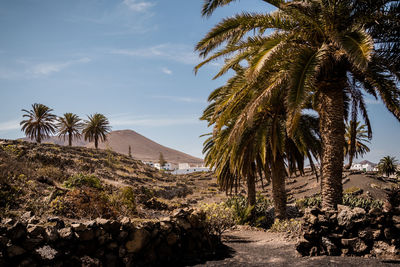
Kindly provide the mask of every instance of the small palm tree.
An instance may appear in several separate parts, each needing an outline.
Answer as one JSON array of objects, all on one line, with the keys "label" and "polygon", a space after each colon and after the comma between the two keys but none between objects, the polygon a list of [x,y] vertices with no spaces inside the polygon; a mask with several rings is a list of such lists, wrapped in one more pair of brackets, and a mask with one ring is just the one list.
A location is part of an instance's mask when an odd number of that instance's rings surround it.
[{"label": "small palm tree", "polygon": [[111,130],[111,126],[110,128],[108,119],[102,114],[96,113],[94,115],[88,116],[88,119],[89,120],[85,121],[85,127],[82,132],[83,135],[85,140],[89,140],[90,142],[94,141],[95,145],[95,148],[98,149],[98,144],[99,140],[103,142],[107,140],[106,134],[107,135]]},{"label": "small palm tree", "polygon": [[65,113],[63,117],[59,117],[57,125],[58,129],[58,134],[59,138],[63,137],[64,142],[65,141],[67,134],[68,136],[69,146],[72,146],[72,139],[75,138],[79,139],[81,136],[80,130],[83,128],[83,124],[81,123],[81,119],[76,114],[70,113]]},{"label": "small palm tree", "polygon": [[41,143],[42,139],[50,136],[50,134],[55,134],[56,130],[54,123],[53,123],[56,118],[56,116],[50,112],[54,111],[46,106],[42,104],[36,103],[32,105],[32,110],[28,110],[22,109],[22,111],[26,113],[22,116],[27,119],[20,122],[22,128],[21,130],[25,132],[26,136],[27,136],[38,143]]},{"label": "small palm tree", "polygon": [[394,158],[396,157],[385,156],[387,157],[382,158],[379,163],[378,166],[380,172],[384,173],[388,177],[392,174],[396,173],[397,168],[396,167],[397,162],[399,162]]},{"label": "small palm tree", "polygon": [[345,140],[344,155],[349,157],[349,163],[346,167],[348,170],[352,166],[353,158],[358,158],[358,156],[362,156],[361,157],[370,151],[369,147],[364,143],[369,143],[368,136],[368,131],[365,129],[367,125],[360,125],[360,122],[350,121],[350,123],[346,125]]}]

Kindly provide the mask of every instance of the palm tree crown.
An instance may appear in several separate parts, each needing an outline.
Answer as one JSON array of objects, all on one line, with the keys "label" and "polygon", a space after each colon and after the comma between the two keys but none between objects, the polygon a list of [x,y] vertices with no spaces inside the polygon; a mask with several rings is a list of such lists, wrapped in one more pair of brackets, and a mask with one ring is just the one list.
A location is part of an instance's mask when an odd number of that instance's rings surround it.
[{"label": "palm tree crown", "polygon": [[32,105],[32,110],[28,110],[22,109],[22,111],[26,113],[22,116],[27,119],[20,122],[22,129],[20,130],[24,131],[27,136],[38,143],[41,143],[42,139],[48,137],[56,132],[55,124],[53,123],[56,118],[56,116],[50,112],[54,111],[46,106],[41,104],[36,103]]},{"label": "palm tree crown", "polygon": [[69,146],[72,146],[72,139],[75,138],[79,139],[81,136],[80,130],[83,128],[83,124],[81,123],[81,119],[76,114],[70,113],[65,113],[63,117],[59,117],[57,125],[58,129],[58,135],[61,139],[62,136],[65,141],[66,136],[68,135]]},{"label": "palm tree crown", "polygon": [[96,113],[95,114],[88,116],[88,120],[85,121],[85,127],[82,132],[83,135],[85,140],[89,140],[90,142],[94,141],[96,150],[98,147],[99,140],[103,142],[108,138],[106,136],[111,130],[108,119],[102,114]]},{"label": "palm tree crown", "polygon": [[345,140],[344,155],[349,157],[349,167],[351,167],[352,163],[354,157],[357,158],[364,155],[370,151],[369,147],[364,143],[369,143],[368,132],[366,129],[366,125],[360,125],[359,121],[355,122],[351,120],[346,126]]},{"label": "palm tree crown", "polygon": [[397,165],[397,159],[396,161],[395,157],[385,156],[387,157],[382,158],[379,163],[378,166],[379,171],[386,174],[387,178],[388,177],[392,174],[396,173],[397,168],[396,163]]},{"label": "palm tree crown", "polygon": [[[398,17],[400,10],[399,1],[380,0],[372,1],[346,0],[340,1],[318,0],[291,1],[279,0],[262,0],[276,7],[275,11],[268,13],[243,13],[223,20],[211,30],[198,44],[196,48],[205,59],[196,69],[211,61],[222,57],[226,58],[224,65],[215,77],[221,76],[229,70],[234,69],[243,61],[249,66],[246,71],[246,80],[250,84],[263,79],[264,86],[255,91],[252,103],[248,103],[242,120],[253,121],[253,117],[271,95],[278,90],[285,90],[285,102],[288,113],[286,120],[289,134],[293,134],[304,107],[310,105],[318,112],[323,151],[322,160],[322,191],[324,208],[336,208],[342,199],[342,172],[344,157],[343,153],[345,128],[344,124],[346,100],[356,98],[365,120],[367,116],[361,89],[377,98],[378,94],[389,110],[400,120],[400,91],[396,82],[400,76],[400,21]],[[234,0],[205,0],[203,15],[211,15],[216,8],[234,2]]]}]

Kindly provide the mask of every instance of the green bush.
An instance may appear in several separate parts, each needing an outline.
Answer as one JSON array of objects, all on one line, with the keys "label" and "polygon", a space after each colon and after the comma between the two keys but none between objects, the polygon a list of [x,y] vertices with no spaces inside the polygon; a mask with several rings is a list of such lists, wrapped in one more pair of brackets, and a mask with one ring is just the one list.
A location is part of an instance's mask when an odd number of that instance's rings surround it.
[{"label": "green bush", "polygon": [[293,219],[287,220],[282,220],[276,219],[270,228],[269,231],[274,232],[296,233],[300,232],[301,228],[301,222],[300,220],[296,220],[292,218]]},{"label": "green bush", "polygon": [[219,203],[203,204],[202,209],[206,214],[207,226],[210,233],[216,235],[221,236],[223,232],[224,232],[235,224],[235,220],[233,214],[232,209],[227,206],[224,202]]},{"label": "green bush", "polygon": [[133,190],[132,187],[124,187],[121,191],[120,196],[122,203],[132,212],[136,212],[136,204],[135,195]]},{"label": "green bush", "polygon": [[[348,193],[343,195],[343,205],[353,208],[357,207],[362,208],[368,211],[373,208],[382,208],[383,204],[383,201],[366,198],[358,196],[355,196],[354,193]],[[296,200],[296,205],[299,209],[303,209],[311,207],[321,207],[321,205],[322,199],[320,194],[317,195],[312,197],[307,197],[302,199]]]},{"label": "green bush", "polygon": [[98,178],[94,175],[93,175],[76,174],[64,182],[64,186],[68,188],[73,188],[85,186],[94,188],[98,189],[102,189],[103,187],[99,178]]}]

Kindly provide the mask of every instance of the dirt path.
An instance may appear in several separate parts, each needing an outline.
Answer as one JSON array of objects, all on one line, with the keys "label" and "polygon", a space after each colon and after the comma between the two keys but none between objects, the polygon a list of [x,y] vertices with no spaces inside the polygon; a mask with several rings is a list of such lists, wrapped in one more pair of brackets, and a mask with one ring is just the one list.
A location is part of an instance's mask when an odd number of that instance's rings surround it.
[{"label": "dirt path", "polygon": [[224,243],[227,247],[227,255],[217,260],[212,260],[194,266],[339,266],[356,266],[360,267],[373,266],[400,266],[400,261],[387,261],[369,258],[349,257],[328,257],[324,256],[318,257],[297,257],[294,242],[285,240],[282,234],[250,230],[242,230],[235,230],[225,233],[223,237]]}]

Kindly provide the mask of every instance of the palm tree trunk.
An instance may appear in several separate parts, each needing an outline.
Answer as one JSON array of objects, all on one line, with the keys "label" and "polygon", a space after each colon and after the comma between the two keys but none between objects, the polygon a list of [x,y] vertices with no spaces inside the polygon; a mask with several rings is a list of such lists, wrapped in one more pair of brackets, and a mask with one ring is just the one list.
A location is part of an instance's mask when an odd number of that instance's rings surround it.
[{"label": "palm tree trunk", "polygon": [[281,219],[286,219],[286,203],[287,201],[285,185],[285,180],[286,174],[284,162],[282,156],[278,153],[277,157],[271,167],[272,185],[273,197],[274,203],[275,217]]},{"label": "palm tree trunk", "polygon": [[95,136],[95,148],[98,149],[98,138],[99,137]]},{"label": "palm tree trunk", "polygon": [[255,206],[256,202],[256,190],[255,175],[251,174],[247,177],[247,182],[248,204],[250,206]]},{"label": "palm tree trunk", "polygon": [[69,145],[71,148],[72,144],[72,134],[73,133],[69,132]]},{"label": "palm tree trunk", "polygon": [[37,128],[37,135],[36,140],[39,145],[41,142],[41,130],[39,125]]},{"label": "palm tree trunk", "polygon": [[343,188],[342,183],[342,176],[344,156],[343,150],[344,144],[344,135],[345,131],[344,120],[344,108],[343,89],[346,85],[346,76],[343,77],[326,80],[319,83],[320,87],[319,103],[320,129],[321,134],[323,151],[322,160],[322,177],[321,181],[322,193],[322,209],[336,209],[338,204],[342,203],[342,192]]}]

